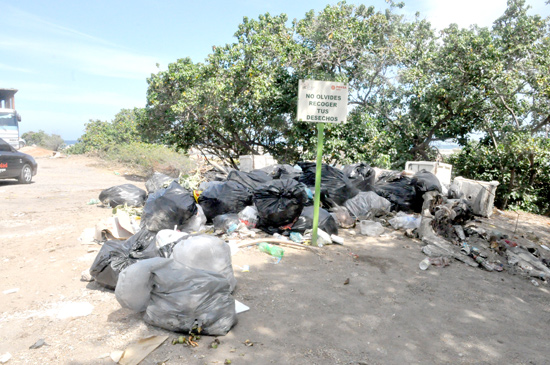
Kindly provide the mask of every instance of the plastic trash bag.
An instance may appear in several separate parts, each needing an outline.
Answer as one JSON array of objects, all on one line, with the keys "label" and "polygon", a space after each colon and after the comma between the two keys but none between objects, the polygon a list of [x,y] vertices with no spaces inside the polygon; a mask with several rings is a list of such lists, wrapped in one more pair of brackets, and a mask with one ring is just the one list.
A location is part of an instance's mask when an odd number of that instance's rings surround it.
[{"label": "plastic trash bag", "polygon": [[173,249],[172,257],[177,261],[192,268],[215,272],[225,277],[229,284],[232,293],[237,283],[233,271],[231,257],[231,250],[228,244],[219,238],[211,235],[196,235],[188,238],[177,243]]},{"label": "plastic trash bag", "polygon": [[360,223],[360,230],[361,234],[373,237],[377,237],[384,233],[384,228],[381,224],[381,223],[369,220],[362,220]]},{"label": "plastic trash bag", "polygon": [[142,229],[129,238],[126,243],[131,245],[130,248],[129,257],[135,259],[146,259],[159,256],[158,254],[155,242],[157,232],[149,231],[146,229]]},{"label": "plastic trash bag", "polygon": [[197,334],[197,329],[201,327],[201,334],[217,336],[226,334],[237,322],[235,307],[235,301],[232,297],[229,283],[224,276],[216,273],[189,267],[171,259],[168,264],[154,270],[150,276],[152,285],[151,298],[144,315],[145,322],[171,331],[187,333],[193,332]]},{"label": "plastic trash bag", "polygon": [[270,227],[277,228],[294,222],[300,215],[308,199],[303,185],[294,180],[288,179],[283,180],[274,180],[268,184],[260,186],[254,192],[254,204],[257,208],[259,219],[259,227],[268,229]]},{"label": "plastic trash bag", "polygon": [[109,289],[114,290],[117,284],[119,273],[128,266],[136,262],[136,259],[130,258],[130,250],[133,242],[123,241],[107,241],[102,246],[90,268],[90,274],[98,284]]},{"label": "plastic trash bag", "polygon": [[207,220],[202,208],[200,205],[196,204],[197,209],[197,213],[193,216],[186,222],[179,227],[182,232],[192,233],[201,231],[205,230],[205,227]]},{"label": "plastic trash bag", "polygon": [[[307,229],[312,229],[313,225],[314,206],[309,206],[304,208],[298,220],[294,224],[291,229],[292,232],[298,232],[303,234]],[[322,230],[330,235],[338,235],[338,225],[333,216],[327,211],[319,207],[319,217],[318,228]]]},{"label": "plastic trash bag", "polygon": [[115,186],[104,190],[99,194],[99,199],[104,205],[108,205],[113,208],[120,205],[127,205],[133,207],[139,207],[143,206],[147,198],[147,194],[145,190],[141,189],[136,186],[132,184],[125,184],[121,185]]},{"label": "plastic trash bag", "polygon": [[161,189],[167,188],[172,182],[178,180],[167,175],[157,172],[156,172],[146,181],[145,185],[148,193],[152,194]]},{"label": "plastic trash bag", "polygon": [[421,223],[422,217],[415,217],[414,215],[410,215],[403,212],[398,212],[396,216],[388,221],[394,229],[412,229],[419,228]]},{"label": "plastic trash bag", "polygon": [[263,171],[259,170],[254,170],[248,173],[236,170],[230,172],[227,178],[227,181],[234,181],[239,183],[248,188],[252,192],[255,188],[268,182],[272,180],[272,177],[267,173]]},{"label": "plastic trash bag", "polygon": [[160,257],[140,261],[124,269],[119,275],[115,291],[116,298],[122,307],[130,309],[139,312],[145,311],[150,301],[152,287],[151,272],[167,264],[171,261]]},{"label": "plastic trash bag", "polygon": [[356,164],[348,165],[343,167],[342,171],[345,176],[349,178],[353,185],[358,189],[362,191],[371,191],[375,182],[376,171],[367,164],[362,162]]},{"label": "plastic trash bag", "polygon": [[143,211],[141,226],[146,228],[151,231],[157,232],[163,229],[174,229],[174,226],[182,225],[197,213],[197,209],[194,198],[190,192],[174,181],[170,185],[167,189],[157,191],[148,199]]},{"label": "plastic trash bag", "polygon": [[[322,165],[321,192],[321,199],[325,207],[326,206],[343,205],[344,202],[359,193],[358,189],[354,187],[350,180],[338,169],[328,165],[324,164]],[[308,162],[298,162],[303,171],[303,173],[298,180],[308,186],[315,186],[316,163]]]},{"label": "plastic trash bag", "polygon": [[426,192],[431,191],[437,191],[442,194],[442,186],[439,180],[436,175],[423,169],[423,170],[416,172],[412,178],[412,182],[415,186],[419,195],[421,195]]},{"label": "plastic trash bag", "polygon": [[412,182],[411,178],[397,174],[392,174],[379,180],[374,186],[374,192],[390,201],[392,205],[390,210],[415,211],[420,212],[422,206],[422,202],[415,198],[417,197],[415,186]]},{"label": "plastic trash bag", "polygon": [[240,218],[239,220],[238,214],[232,213],[230,214],[226,214],[220,215],[214,218],[213,221],[214,228],[217,230],[221,230],[229,234],[235,231],[238,227],[240,223]]},{"label": "plastic trash bag", "polygon": [[331,214],[335,219],[338,225],[342,228],[350,228],[354,227],[356,219],[352,217],[348,210],[345,207],[341,206],[334,206],[331,210]]},{"label": "plastic trash bag", "polygon": [[252,204],[252,195],[246,187],[241,184],[234,181],[227,181],[219,184],[210,185],[199,197],[198,202],[201,206],[208,221],[212,221],[213,218],[222,214],[233,213],[237,213],[247,206]]},{"label": "plastic trash bag", "polygon": [[238,217],[241,223],[242,223],[248,228],[254,228],[257,226],[258,222],[258,212],[255,206],[248,206],[238,213]]},{"label": "plastic trash bag", "polygon": [[353,218],[359,219],[367,215],[370,211],[390,213],[391,204],[388,200],[371,191],[368,192],[361,192],[354,197],[346,201],[344,205],[348,210]]}]

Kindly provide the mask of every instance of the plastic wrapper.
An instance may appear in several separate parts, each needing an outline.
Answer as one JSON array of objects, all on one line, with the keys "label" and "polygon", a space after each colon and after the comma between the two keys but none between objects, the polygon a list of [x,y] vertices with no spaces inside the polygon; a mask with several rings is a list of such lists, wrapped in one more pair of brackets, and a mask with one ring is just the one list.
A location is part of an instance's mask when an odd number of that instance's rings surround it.
[{"label": "plastic wrapper", "polygon": [[420,212],[422,205],[422,200],[417,199],[416,189],[411,178],[397,174],[391,174],[379,180],[374,186],[374,192],[390,201],[392,205],[390,210],[413,211]]},{"label": "plastic wrapper", "polygon": [[[314,206],[309,206],[304,208],[298,220],[294,224],[291,229],[292,232],[298,232],[303,234],[307,229],[312,229],[313,225]],[[330,235],[338,235],[338,225],[333,216],[327,211],[319,207],[319,219],[318,228],[322,230]]]},{"label": "plastic wrapper", "polygon": [[143,212],[141,225],[151,231],[157,232],[163,229],[172,229],[176,226],[182,225],[197,213],[197,209],[193,195],[174,180],[167,189],[157,191],[148,199]]},{"label": "plastic wrapper", "polygon": [[268,229],[270,227],[280,227],[294,222],[300,215],[304,206],[308,202],[307,194],[302,184],[290,179],[284,180],[274,180],[269,184],[258,187],[254,192],[254,204],[258,210],[259,222],[258,227]]},{"label": "plastic wrapper", "polygon": [[148,193],[152,194],[161,189],[167,188],[172,182],[178,180],[167,175],[157,172],[156,172],[146,181],[145,185]]},{"label": "plastic wrapper", "polygon": [[217,336],[226,334],[237,322],[237,317],[235,309],[235,301],[231,296],[230,286],[225,277],[219,274],[189,267],[174,260],[167,264],[154,270],[150,276],[152,283],[151,298],[144,315],[145,322],[171,331],[187,333],[193,332],[197,334],[197,329],[201,328],[201,334]]},{"label": "plastic wrapper", "polygon": [[151,274],[153,270],[157,269],[167,264],[172,261],[164,258],[158,257],[140,261],[124,269],[119,275],[115,291],[116,298],[122,307],[130,309],[139,312],[145,311],[150,301],[152,286]]},{"label": "plastic wrapper", "polygon": [[90,274],[98,284],[109,289],[114,290],[117,284],[119,274],[125,268],[136,262],[136,259],[130,258],[130,250],[133,242],[123,241],[108,241],[103,244],[94,261],[90,269]]},{"label": "plastic wrapper", "polygon": [[237,213],[247,206],[252,204],[252,195],[246,187],[241,184],[234,181],[227,181],[220,184],[211,185],[198,197],[198,202],[201,206],[208,221],[212,221],[213,218],[222,214],[233,213]]},{"label": "plastic wrapper", "polygon": [[[329,165],[323,164],[322,167],[321,190],[321,200],[324,206],[331,207],[335,205],[342,205],[347,200],[355,196],[359,191],[341,171]],[[308,186],[315,187],[316,163],[308,162],[298,162],[299,166],[302,168],[303,172],[299,180],[301,182]]]},{"label": "plastic wrapper", "polygon": [[269,174],[261,170],[254,170],[249,173],[235,170],[230,172],[227,178],[227,181],[234,181],[239,183],[248,188],[251,192],[259,186],[269,182],[273,179]]},{"label": "plastic wrapper", "polygon": [[399,212],[396,216],[388,221],[394,229],[412,229],[419,228],[421,223],[422,217],[416,217],[413,215],[409,215],[403,212]]},{"label": "plastic wrapper", "polygon": [[347,208],[351,215],[357,219],[366,216],[369,212],[373,211],[374,213],[379,212],[390,213],[391,204],[388,200],[380,196],[374,192],[370,191],[371,192],[362,192],[358,194],[354,197],[346,201],[343,205]]},{"label": "plastic wrapper", "polygon": [[177,261],[192,268],[214,272],[223,276],[228,282],[230,286],[230,290],[233,291],[236,285],[236,280],[233,271],[231,257],[231,250],[228,244],[219,238],[211,235],[199,235],[192,236],[176,244],[173,250],[172,257]]},{"label": "plastic wrapper", "polygon": [[136,186],[132,184],[125,184],[121,185],[115,186],[104,190],[99,194],[99,199],[104,205],[108,205],[113,208],[120,205],[125,205],[133,207],[139,207],[143,206],[147,198],[147,194],[145,190],[141,189]]}]

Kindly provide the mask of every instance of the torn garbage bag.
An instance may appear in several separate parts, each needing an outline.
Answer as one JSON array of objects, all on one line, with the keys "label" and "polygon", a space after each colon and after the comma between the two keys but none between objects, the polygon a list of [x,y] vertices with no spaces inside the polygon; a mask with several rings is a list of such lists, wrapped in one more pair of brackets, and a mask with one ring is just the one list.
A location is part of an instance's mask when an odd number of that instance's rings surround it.
[{"label": "torn garbage bag", "polygon": [[419,171],[415,173],[412,179],[412,183],[416,188],[417,192],[420,196],[424,193],[430,191],[437,191],[442,194],[442,187],[440,182],[436,175],[423,169],[423,170]]},{"label": "torn garbage bag", "polygon": [[191,268],[174,260],[166,259],[172,261],[165,265],[152,271],[150,276],[152,285],[151,298],[144,315],[145,322],[171,331],[187,333],[200,331],[201,334],[217,336],[226,334],[237,322],[235,307],[235,301],[231,296],[231,291],[229,283],[224,276],[213,272]]},{"label": "torn garbage bag", "polygon": [[[307,229],[312,229],[313,225],[314,206],[306,206],[303,210],[300,216],[296,222],[291,229],[292,232],[298,232],[303,234]],[[336,221],[332,215],[327,211],[319,207],[319,219],[318,228],[322,230],[330,235],[338,235],[338,225]]]},{"label": "torn garbage bag", "polygon": [[214,272],[219,274],[226,278],[230,286],[230,290],[233,291],[237,283],[233,272],[231,257],[231,251],[229,245],[218,237],[207,235],[196,235],[178,242],[173,249],[172,256],[175,260],[183,264],[192,268]]},{"label": "torn garbage bag", "polygon": [[176,180],[176,179],[164,174],[156,172],[146,181],[145,185],[148,193],[152,194],[161,189],[167,188],[172,182]]},{"label": "torn garbage bag", "polygon": [[[323,164],[322,166],[321,189],[321,199],[324,206],[342,205],[347,200],[356,195],[359,191],[341,171],[329,165]],[[315,186],[316,163],[308,162],[299,162],[298,165],[302,168],[303,172],[299,180],[301,182],[308,186]]]},{"label": "torn garbage bag", "polygon": [[122,185],[114,186],[110,188],[104,190],[99,194],[99,199],[104,205],[108,205],[113,208],[120,205],[125,205],[133,207],[139,207],[143,206],[147,197],[146,191],[132,184],[124,184]]},{"label": "torn garbage bag", "polygon": [[208,186],[198,198],[198,202],[201,206],[209,222],[211,222],[213,218],[219,215],[229,213],[237,213],[247,206],[252,204],[252,195],[246,187],[239,183],[234,181],[227,181],[222,183]]},{"label": "torn garbage bag", "polygon": [[168,188],[159,190],[150,196],[145,205],[143,213],[141,226],[146,228],[151,231],[157,232],[163,229],[172,229],[176,226],[182,225],[195,215],[197,211],[194,198],[190,192],[174,181]]},{"label": "torn garbage bag", "polygon": [[364,163],[358,163],[356,164],[348,165],[343,167],[342,171],[345,176],[349,178],[353,185],[358,189],[362,191],[371,191],[375,182],[375,170],[371,168],[368,164]]},{"label": "torn garbage bag", "polygon": [[294,222],[300,215],[304,206],[308,202],[307,194],[303,185],[292,179],[286,179],[284,180],[274,180],[268,184],[258,187],[254,192],[254,196],[253,200],[258,212],[259,220],[258,227],[267,230],[284,226]]},{"label": "torn garbage bag", "polygon": [[354,218],[359,219],[366,216],[371,211],[375,216],[381,213],[390,213],[391,204],[388,200],[371,191],[368,192],[361,192],[354,197],[346,201],[344,205],[350,213]]}]

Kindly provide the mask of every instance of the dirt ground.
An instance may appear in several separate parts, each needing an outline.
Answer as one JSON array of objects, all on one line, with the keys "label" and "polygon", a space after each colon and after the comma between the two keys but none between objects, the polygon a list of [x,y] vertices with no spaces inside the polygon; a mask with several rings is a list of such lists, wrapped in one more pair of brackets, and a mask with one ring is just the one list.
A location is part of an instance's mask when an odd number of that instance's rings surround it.
[{"label": "dirt ground", "polygon": [[[254,248],[243,249],[233,256],[233,265],[238,282],[234,297],[251,308],[238,316],[240,322],[225,336],[219,337],[220,345],[215,349],[210,347],[214,337],[202,336],[196,349],[170,343],[177,334],[145,324],[141,314],[122,309],[112,292],[95,284],[81,281],[81,272],[92,264],[100,246],[83,245],[78,239],[83,231],[111,215],[111,210],[86,204],[105,188],[126,183],[145,184],[120,170],[104,167],[99,161],[85,157],[51,158],[47,155],[38,158],[38,173],[31,185],[20,185],[10,181],[0,181],[0,356],[11,353],[9,364],[113,364],[108,354],[124,349],[140,339],[154,335],[168,335],[169,339],[147,357],[141,364],[281,364],[480,364],[550,364],[548,341],[550,324],[549,287],[541,280],[536,287],[530,280],[504,272],[488,272],[456,261],[446,268],[431,267],[424,272],[417,266],[424,257],[419,242],[405,237],[402,232],[387,229],[384,236],[377,238],[364,237],[351,230],[340,230],[345,245],[324,246],[319,254],[288,248],[280,264],[273,264],[267,255]],[[515,237],[524,236],[550,246],[550,221],[545,217],[520,214]],[[517,214],[506,211],[487,222],[502,230],[514,231]],[[46,344],[36,349],[28,348],[42,338]],[[250,272],[241,272],[244,265],[250,265]]]}]

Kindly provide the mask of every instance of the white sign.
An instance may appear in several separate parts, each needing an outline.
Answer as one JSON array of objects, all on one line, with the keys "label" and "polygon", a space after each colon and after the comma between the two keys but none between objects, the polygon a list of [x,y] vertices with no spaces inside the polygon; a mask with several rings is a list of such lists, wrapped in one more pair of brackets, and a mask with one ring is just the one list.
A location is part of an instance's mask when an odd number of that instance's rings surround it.
[{"label": "white sign", "polygon": [[348,87],[346,83],[311,80],[299,80],[297,120],[305,122],[334,123],[342,123],[346,121],[347,115]]}]

